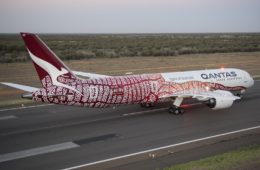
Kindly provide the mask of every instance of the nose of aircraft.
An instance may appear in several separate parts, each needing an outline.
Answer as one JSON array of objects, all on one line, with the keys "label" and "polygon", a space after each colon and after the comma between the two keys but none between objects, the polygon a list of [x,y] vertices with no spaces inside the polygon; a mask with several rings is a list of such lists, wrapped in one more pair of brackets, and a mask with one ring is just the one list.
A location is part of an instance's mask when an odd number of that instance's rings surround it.
[{"label": "nose of aircraft", "polygon": [[249,85],[251,88],[254,84],[254,80],[251,76],[250,78]]},{"label": "nose of aircraft", "polygon": [[248,72],[244,71],[244,76],[246,77],[244,77],[247,83],[248,88],[249,87],[252,87],[254,84],[254,79],[253,78]]}]

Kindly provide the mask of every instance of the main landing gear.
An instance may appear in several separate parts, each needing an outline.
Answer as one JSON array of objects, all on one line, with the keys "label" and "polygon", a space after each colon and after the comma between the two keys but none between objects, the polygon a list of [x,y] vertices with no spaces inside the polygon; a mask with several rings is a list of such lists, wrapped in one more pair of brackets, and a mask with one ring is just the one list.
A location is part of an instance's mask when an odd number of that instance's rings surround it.
[{"label": "main landing gear", "polygon": [[179,115],[184,113],[184,109],[180,107],[172,106],[171,106],[168,111],[169,111],[170,114]]},{"label": "main landing gear", "polygon": [[146,102],[148,103],[145,102],[144,102],[140,103],[140,105],[141,107],[150,108],[155,106],[155,103],[151,102]]},{"label": "main landing gear", "polygon": [[179,97],[178,97],[174,100],[173,104],[174,105],[170,107],[168,111],[169,111],[170,114],[179,115],[184,113],[184,108],[180,107],[181,104],[183,100],[183,98]]}]

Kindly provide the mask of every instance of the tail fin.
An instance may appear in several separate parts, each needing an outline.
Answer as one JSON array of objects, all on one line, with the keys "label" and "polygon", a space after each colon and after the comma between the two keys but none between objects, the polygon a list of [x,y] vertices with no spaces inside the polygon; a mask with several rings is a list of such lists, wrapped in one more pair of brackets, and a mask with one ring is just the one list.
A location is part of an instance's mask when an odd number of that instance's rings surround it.
[{"label": "tail fin", "polygon": [[75,89],[69,86],[65,85],[67,83],[62,83],[58,81],[58,77],[62,75],[63,77],[64,78],[75,79],[76,77],[72,72],[47,46],[37,35],[29,33],[21,33],[21,35],[24,41],[30,56],[33,61],[36,70],[43,86],[45,88],[51,85],[55,85],[65,87],[75,91]]}]

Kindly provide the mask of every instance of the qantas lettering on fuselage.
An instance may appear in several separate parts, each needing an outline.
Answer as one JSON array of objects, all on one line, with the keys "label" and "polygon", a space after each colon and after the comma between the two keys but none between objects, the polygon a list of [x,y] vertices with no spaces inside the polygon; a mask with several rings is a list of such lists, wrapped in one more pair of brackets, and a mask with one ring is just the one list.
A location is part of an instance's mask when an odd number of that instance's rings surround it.
[{"label": "qantas lettering on fuselage", "polygon": [[236,72],[232,71],[233,72],[226,72],[212,73],[208,73],[210,74],[203,73],[201,74],[201,78],[206,79],[213,79],[224,78],[235,77],[237,76]]}]

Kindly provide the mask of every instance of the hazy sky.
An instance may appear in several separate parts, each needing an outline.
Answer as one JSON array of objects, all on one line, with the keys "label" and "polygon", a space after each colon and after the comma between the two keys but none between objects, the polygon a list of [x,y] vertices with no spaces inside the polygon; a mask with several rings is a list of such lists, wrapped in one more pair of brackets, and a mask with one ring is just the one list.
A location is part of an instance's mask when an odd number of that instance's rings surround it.
[{"label": "hazy sky", "polygon": [[0,0],[0,33],[17,33],[22,31],[38,33],[154,33],[209,32],[260,32],[260,0]]}]

